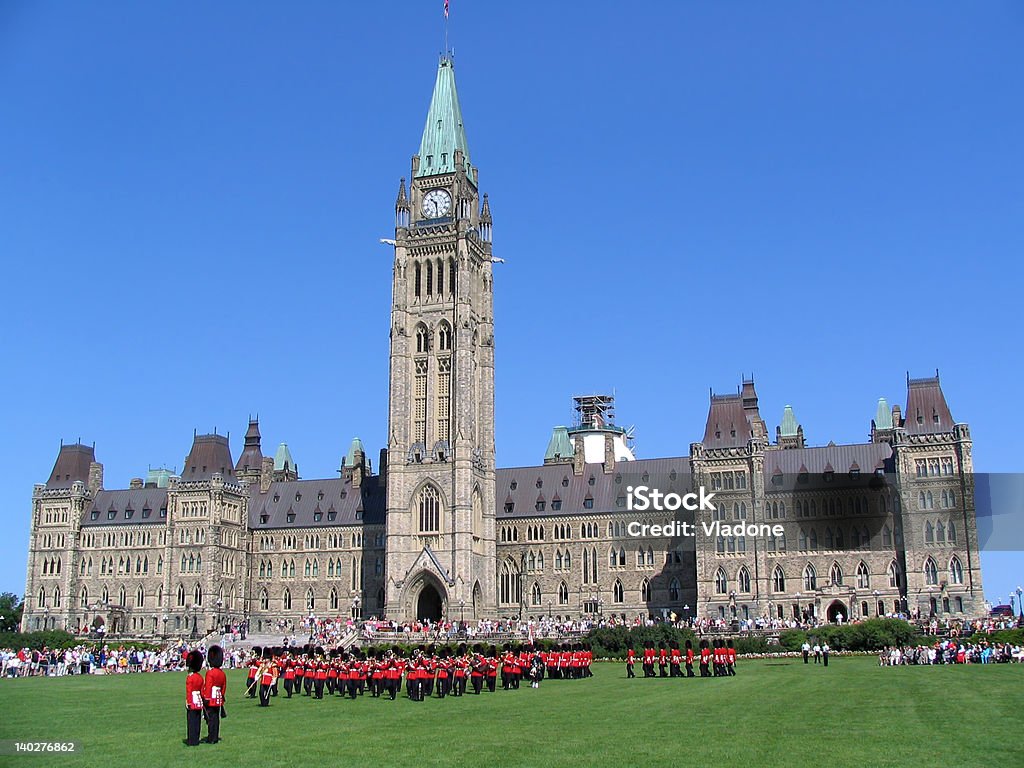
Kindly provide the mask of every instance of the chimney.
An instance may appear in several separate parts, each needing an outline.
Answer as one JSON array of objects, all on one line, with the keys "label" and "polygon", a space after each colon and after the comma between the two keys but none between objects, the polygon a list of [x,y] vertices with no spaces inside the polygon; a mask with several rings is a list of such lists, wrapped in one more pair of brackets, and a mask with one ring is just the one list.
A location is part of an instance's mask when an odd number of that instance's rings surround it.
[{"label": "chimney", "polygon": [[262,459],[260,475],[260,492],[265,494],[269,490],[272,480],[274,472],[274,458],[267,456]]},{"label": "chimney", "polygon": [[388,457],[388,452],[386,448],[382,448],[379,453],[378,475],[379,473],[382,488],[386,482],[387,465]]},{"label": "chimney", "polygon": [[103,464],[94,461],[90,463],[89,472],[89,477],[88,486],[90,493],[94,495],[103,489]]},{"label": "chimney", "polygon": [[130,481],[129,488],[133,490],[138,489],[142,489],[144,486],[144,482],[142,478],[132,478]]},{"label": "chimney", "polygon": [[614,443],[613,436],[609,433],[604,433],[604,473],[609,474],[614,471],[615,465]]},{"label": "chimney", "polygon": [[583,434],[578,434],[574,442],[573,470],[575,475],[582,475],[585,467],[584,438]]}]

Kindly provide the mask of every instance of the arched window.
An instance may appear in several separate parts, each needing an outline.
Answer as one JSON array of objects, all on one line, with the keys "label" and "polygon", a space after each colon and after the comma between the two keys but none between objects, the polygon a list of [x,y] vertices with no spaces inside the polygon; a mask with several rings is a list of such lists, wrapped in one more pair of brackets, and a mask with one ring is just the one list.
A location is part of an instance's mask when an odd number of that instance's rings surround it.
[{"label": "arched window", "polygon": [[750,577],[748,569],[745,567],[741,567],[738,573],[737,577],[738,591],[742,593],[748,593],[751,591],[750,586]]},{"label": "arched window", "polygon": [[952,556],[949,567],[949,579],[951,584],[964,584],[964,579],[963,568],[961,562],[957,556]]},{"label": "arched window", "polygon": [[946,529],[944,523],[941,521],[939,521],[936,526],[936,539],[937,543],[945,543],[946,537]]},{"label": "arched window", "polygon": [[186,594],[183,585],[179,584],[177,592],[177,606],[181,607],[185,606],[186,600]]},{"label": "arched window", "polygon": [[843,573],[840,565],[836,562],[834,562],[831,567],[830,574],[830,580],[833,585],[843,585]]},{"label": "arched window", "polygon": [[715,590],[716,594],[726,594],[728,586],[726,574],[720,566],[715,573]]},{"label": "arched window", "polygon": [[452,331],[448,323],[443,321],[439,326],[437,334],[437,347],[439,351],[450,351],[452,348]]},{"label": "arched window", "polygon": [[419,530],[420,534],[435,534],[439,532],[440,512],[440,493],[434,485],[425,485],[418,495],[418,507]]},{"label": "arched window", "polygon": [[53,590],[52,597],[52,608],[61,608],[61,592],[59,586],[55,586]]},{"label": "arched window", "polygon": [[956,543],[956,527],[954,522],[950,521],[948,525],[947,532],[947,539],[949,543],[954,544]]},{"label": "arched window", "polygon": [[292,599],[291,595],[290,590],[286,588],[283,593],[282,601],[284,610],[291,610],[292,606]]},{"label": "arched window", "polygon": [[856,580],[857,578],[857,588],[868,588],[870,584],[869,570],[865,563],[861,561],[857,569]]},{"label": "arched window", "polygon": [[812,564],[808,564],[805,568],[803,574],[805,590],[812,591],[817,590],[816,577],[816,572]]},{"label": "arched window", "polygon": [[506,604],[516,604],[520,602],[521,590],[521,577],[518,568],[512,559],[507,559],[503,564],[499,576],[499,602]]},{"label": "arched window", "polygon": [[564,554],[564,570],[571,570],[571,553],[567,550]]},{"label": "arched window", "polygon": [[531,605],[536,606],[542,606],[542,594],[540,585],[535,581],[531,588]]},{"label": "arched window", "polygon": [[558,599],[559,605],[568,605],[569,599],[569,592],[568,587],[565,581],[561,581],[558,590]]},{"label": "arched window", "polygon": [[777,565],[773,572],[773,591],[779,593],[785,592],[786,584],[785,575],[781,567]]},{"label": "arched window", "polygon": [[89,592],[87,587],[83,586],[82,590],[80,594],[80,606],[83,608],[88,608],[89,602]]},{"label": "arched window", "polygon": [[890,564],[888,569],[889,585],[891,588],[895,588],[899,587],[899,568],[897,563],[894,559]]},{"label": "arched window", "polygon": [[626,567],[626,554],[624,548],[620,548],[619,552],[618,563],[620,567]]},{"label": "arched window", "polygon": [[669,588],[669,593],[670,601],[674,602],[678,602],[680,598],[680,584],[677,578],[673,578],[670,583]]},{"label": "arched window", "polygon": [[201,584],[196,584],[193,595],[194,597],[194,604],[201,606],[203,603],[203,592]]},{"label": "arched window", "polygon": [[613,601],[616,603],[621,603],[624,601],[623,586],[620,580],[616,579],[613,584],[612,592],[613,594]]},{"label": "arched window", "polygon": [[260,593],[259,600],[260,608],[265,611],[269,609],[269,597],[268,593],[266,589],[262,589]]},{"label": "arched window", "polygon": [[647,556],[646,563],[649,567],[654,565],[654,556],[653,549],[649,546],[647,552]]},{"label": "arched window", "polygon": [[937,572],[937,567],[934,560],[930,557],[927,557],[924,563],[923,569],[926,585],[937,585],[938,581]]},{"label": "arched window", "polygon": [[306,610],[311,611],[315,610],[315,599],[314,594],[312,588],[308,588],[306,595]]},{"label": "arched window", "polygon": [[649,602],[651,598],[650,595],[650,581],[646,578],[642,580],[640,590],[640,597],[642,602]]},{"label": "arched window", "polygon": [[609,565],[611,568],[615,568],[618,560],[617,553],[613,546],[609,552]]},{"label": "arched window", "polygon": [[818,550],[818,538],[816,528],[812,528],[810,532],[810,548],[813,552]]},{"label": "arched window", "polygon": [[418,324],[415,331],[416,345],[416,349],[417,353],[424,353],[428,351],[429,347],[429,337],[427,329],[423,324]]},{"label": "arched window", "polygon": [[934,527],[931,521],[927,521],[925,528],[924,539],[926,544],[932,544],[935,540]]},{"label": "arched window", "polygon": [[46,608],[46,601],[45,588],[40,587],[37,597],[37,608]]},{"label": "arched window", "polygon": [[137,589],[135,601],[136,607],[144,607],[145,597],[143,586],[139,585],[138,589]]}]

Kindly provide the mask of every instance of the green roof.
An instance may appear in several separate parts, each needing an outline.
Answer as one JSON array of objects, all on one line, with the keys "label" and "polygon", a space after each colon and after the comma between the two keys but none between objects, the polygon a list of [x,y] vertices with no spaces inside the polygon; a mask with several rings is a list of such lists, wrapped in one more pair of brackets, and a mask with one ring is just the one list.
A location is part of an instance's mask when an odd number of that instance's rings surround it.
[{"label": "green roof", "polygon": [[892,429],[893,426],[891,410],[887,402],[886,398],[883,397],[878,400],[875,422],[876,429]]},{"label": "green roof", "polygon": [[568,434],[568,429],[564,426],[557,426],[554,429],[545,454],[545,460],[551,460],[557,458],[565,458],[573,456],[574,450]]},{"label": "green roof", "polygon": [[434,88],[419,151],[419,166],[416,174],[417,178],[455,172],[455,149],[463,152],[467,174],[471,173],[470,156],[456,86],[452,59],[441,57]]},{"label": "green roof", "polygon": [[781,436],[796,436],[798,433],[798,426],[793,409],[790,405],[785,405],[784,412],[780,429]]},{"label": "green roof", "polygon": [[290,451],[286,443],[281,443],[277,449],[274,460],[274,470],[277,471],[285,470],[294,471],[295,467],[295,463],[291,456]]},{"label": "green roof", "polygon": [[356,460],[356,453],[362,453],[365,457],[365,451],[360,438],[356,437],[352,440],[349,449],[344,461],[344,466],[350,467],[354,467]]},{"label": "green roof", "polygon": [[148,485],[155,485],[159,488],[166,488],[168,485],[168,481],[173,473],[169,470],[162,468],[157,469],[148,469],[146,483]]}]

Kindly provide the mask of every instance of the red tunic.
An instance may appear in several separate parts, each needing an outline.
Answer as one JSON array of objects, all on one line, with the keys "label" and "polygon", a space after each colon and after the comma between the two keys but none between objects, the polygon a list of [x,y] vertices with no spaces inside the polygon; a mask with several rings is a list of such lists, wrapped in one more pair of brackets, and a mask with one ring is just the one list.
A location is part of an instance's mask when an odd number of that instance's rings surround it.
[{"label": "red tunic", "polygon": [[201,674],[194,672],[190,672],[186,679],[186,708],[192,710],[199,710],[203,708],[203,697],[204,679]]},{"label": "red tunic", "polygon": [[209,706],[214,707],[219,707],[223,705],[226,688],[226,676],[222,669],[218,668],[214,668],[207,671],[203,691],[203,697]]}]

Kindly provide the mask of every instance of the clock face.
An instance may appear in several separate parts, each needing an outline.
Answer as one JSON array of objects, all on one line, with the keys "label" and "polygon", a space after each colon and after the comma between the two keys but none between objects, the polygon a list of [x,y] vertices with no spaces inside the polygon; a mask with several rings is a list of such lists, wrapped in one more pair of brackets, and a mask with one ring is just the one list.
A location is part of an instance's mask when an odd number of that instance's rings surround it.
[{"label": "clock face", "polygon": [[451,208],[451,198],[447,191],[440,189],[435,189],[430,191],[424,196],[422,204],[422,210],[425,216],[429,218],[439,218],[447,215]]}]

